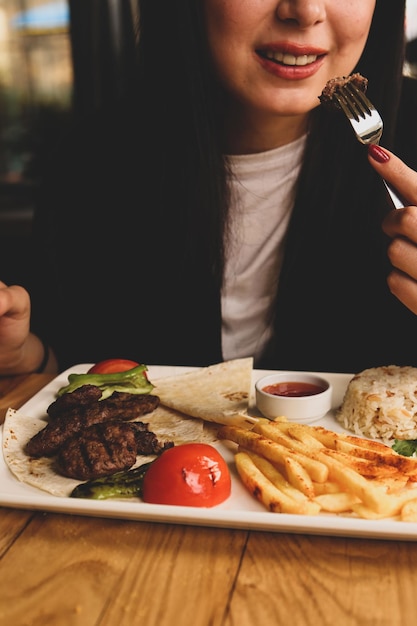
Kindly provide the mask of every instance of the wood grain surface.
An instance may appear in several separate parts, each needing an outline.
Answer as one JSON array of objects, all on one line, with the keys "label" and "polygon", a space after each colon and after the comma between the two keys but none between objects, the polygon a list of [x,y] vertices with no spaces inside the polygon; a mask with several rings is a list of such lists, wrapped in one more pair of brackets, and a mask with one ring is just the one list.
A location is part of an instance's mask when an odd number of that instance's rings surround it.
[{"label": "wood grain surface", "polygon": [[[287,626],[414,626],[417,582],[417,543],[248,531],[106,519],[4,508],[0,508],[0,626]],[[0,409],[18,408],[51,379],[48,375],[31,375],[12,379],[0,379]]]}]

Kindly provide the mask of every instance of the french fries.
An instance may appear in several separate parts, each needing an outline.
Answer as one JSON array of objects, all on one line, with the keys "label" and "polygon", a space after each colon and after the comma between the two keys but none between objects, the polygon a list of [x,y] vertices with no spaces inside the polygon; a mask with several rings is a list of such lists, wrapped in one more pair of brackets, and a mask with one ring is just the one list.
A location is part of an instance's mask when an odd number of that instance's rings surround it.
[{"label": "french fries", "polygon": [[285,513],[314,515],[318,513],[320,509],[319,505],[313,501],[306,498],[302,500],[292,497],[281,488],[276,486],[257,466],[246,452],[238,452],[235,457],[236,466],[243,483],[251,494],[261,501],[269,511]]},{"label": "french fries", "polygon": [[328,469],[326,465],[315,459],[278,442],[267,438],[251,429],[229,426],[223,426],[218,433],[219,438],[230,439],[236,442],[242,447],[257,453],[269,460],[280,467],[285,467],[286,459],[292,458],[299,462],[308,472],[312,479],[318,482],[324,482],[328,477]]},{"label": "french fries", "polygon": [[237,471],[243,483],[250,493],[272,512],[308,515],[316,515],[321,512],[371,519],[395,518],[402,521],[417,522],[417,459],[401,456],[389,447],[381,443],[331,431],[319,426],[308,426],[290,423],[281,419],[274,422],[260,418],[251,429],[234,426],[221,426],[218,432],[219,438],[230,440],[238,445],[235,457]]}]

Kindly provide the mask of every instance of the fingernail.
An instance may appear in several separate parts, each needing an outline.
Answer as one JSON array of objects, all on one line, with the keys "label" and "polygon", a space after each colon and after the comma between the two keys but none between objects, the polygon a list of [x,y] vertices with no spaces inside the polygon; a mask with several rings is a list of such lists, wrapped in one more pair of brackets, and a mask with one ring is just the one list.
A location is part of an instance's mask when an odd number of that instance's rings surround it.
[{"label": "fingernail", "polygon": [[369,156],[379,163],[385,163],[389,161],[390,157],[385,150],[383,150],[380,146],[372,144],[371,143],[368,147],[368,152]]}]

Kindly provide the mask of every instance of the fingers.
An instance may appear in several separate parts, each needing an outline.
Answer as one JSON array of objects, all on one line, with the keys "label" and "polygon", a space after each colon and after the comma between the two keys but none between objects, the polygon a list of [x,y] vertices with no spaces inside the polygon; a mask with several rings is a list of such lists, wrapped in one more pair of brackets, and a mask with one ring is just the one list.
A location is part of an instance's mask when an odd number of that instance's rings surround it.
[{"label": "fingers", "polygon": [[368,161],[378,174],[394,187],[405,202],[405,207],[390,212],[385,218],[382,225],[383,231],[392,239],[387,249],[387,253],[393,269],[387,278],[388,286],[393,295],[417,316],[417,173],[392,152],[379,146],[368,146]]},{"label": "fingers", "polygon": [[399,192],[400,196],[404,199],[406,204],[413,205],[417,205],[417,172],[409,167],[398,157],[387,149],[380,146],[370,145],[368,148],[368,160],[372,167],[388,182]]},{"label": "fingers", "polygon": [[405,237],[417,245],[417,206],[406,206],[408,207],[391,211],[384,219],[382,225],[383,231],[390,237]]},{"label": "fingers", "polygon": [[0,317],[5,315],[19,319],[29,316],[30,312],[30,300],[28,292],[22,287],[18,285],[15,285],[8,287],[4,282],[0,281]]},{"label": "fingers", "polygon": [[391,239],[387,249],[388,256],[393,268],[387,279],[388,286],[393,295],[415,314],[417,314],[417,206],[409,206],[402,209],[393,210],[386,216],[382,224],[383,230]]},{"label": "fingers", "polygon": [[413,313],[417,315],[417,281],[412,279],[411,277],[397,270],[393,270],[389,275],[387,279],[387,283],[391,293]]},{"label": "fingers", "polygon": [[398,238],[393,239],[388,247],[387,253],[390,261],[393,267],[401,272],[410,276],[413,280],[417,280],[417,247],[413,243],[406,239]]}]

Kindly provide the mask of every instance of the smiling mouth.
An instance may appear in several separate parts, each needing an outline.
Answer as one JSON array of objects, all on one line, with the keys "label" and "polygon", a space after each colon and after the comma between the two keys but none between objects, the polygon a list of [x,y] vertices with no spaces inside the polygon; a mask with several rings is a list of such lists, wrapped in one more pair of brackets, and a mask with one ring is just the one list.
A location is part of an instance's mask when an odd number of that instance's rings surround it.
[{"label": "smiling mouth", "polygon": [[269,51],[257,51],[258,55],[264,58],[280,65],[293,66],[305,66],[311,64],[316,61],[319,55],[315,55],[311,54],[303,55],[296,56],[292,54],[275,51]]}]

